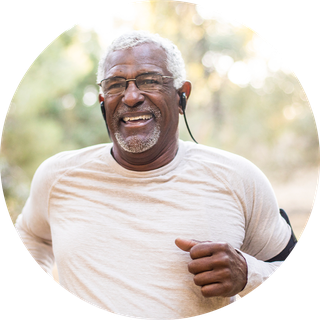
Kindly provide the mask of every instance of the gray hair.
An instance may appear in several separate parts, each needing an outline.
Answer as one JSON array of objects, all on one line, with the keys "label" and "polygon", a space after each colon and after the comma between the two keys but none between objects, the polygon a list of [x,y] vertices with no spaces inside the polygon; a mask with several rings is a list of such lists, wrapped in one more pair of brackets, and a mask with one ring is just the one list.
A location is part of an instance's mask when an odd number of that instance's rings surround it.
[{"label": "gray hair", "polygon": [[97,75],[97,83],[104,79],[105,69],[105,63],[111,53],[118,50],[130,48],[146,43],[154,43],[158,45],[165,51],[167,58],[166,64],[167,66],[167,70],[171,73],[174,78],[173,84],[176,89],[180,89],[186,79],[186,75],[185,66],[181,53],[175,44],[173,44],[170,40],[163,38],[158,34],[152,34],[146,31],[131,31],[124,34],[114,40],[108,48],[106,52],[102,57],[99,64]]}]

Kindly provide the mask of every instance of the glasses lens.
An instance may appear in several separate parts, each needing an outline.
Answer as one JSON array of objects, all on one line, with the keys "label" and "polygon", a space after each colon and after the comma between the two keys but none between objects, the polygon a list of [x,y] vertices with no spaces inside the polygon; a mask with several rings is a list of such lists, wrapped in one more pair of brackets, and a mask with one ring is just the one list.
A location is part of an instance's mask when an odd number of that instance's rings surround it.
[{"label": "glasses lens", "polygon": [[150,74],[142,74],[136,77],[136,83],[139,89],[145,91],[150,91],[159,89],[162,86],[163,82],[162,77],[161,75],[149,73]]},{"label": "glasses lens", "polygon": [[125,89],[126,87],[126,81],[124,78],[118,77],[115,77],[102,81],[101,86],[104,94],[109,94],[109,95],[122,93]]}]

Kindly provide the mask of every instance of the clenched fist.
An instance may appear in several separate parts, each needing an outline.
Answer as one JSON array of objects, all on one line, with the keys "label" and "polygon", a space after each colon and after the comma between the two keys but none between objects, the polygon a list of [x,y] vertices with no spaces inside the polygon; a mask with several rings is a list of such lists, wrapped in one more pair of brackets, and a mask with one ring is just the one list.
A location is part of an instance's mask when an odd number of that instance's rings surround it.
[{"label": "clenched fist", "polygon": [[212,297],[216,296],[231,297],[243,290],[247,282],[247,264],[245,258],[227,243],[216,243],[207,241],[203,242],[195,240],[189,240],[178,238],[174,241],[178,247],[183,250],[189,252],[192,260],[188,265],[188,269],[190,273],[194,274],[194,283],[201,288],[202,295],[205,297]]}]

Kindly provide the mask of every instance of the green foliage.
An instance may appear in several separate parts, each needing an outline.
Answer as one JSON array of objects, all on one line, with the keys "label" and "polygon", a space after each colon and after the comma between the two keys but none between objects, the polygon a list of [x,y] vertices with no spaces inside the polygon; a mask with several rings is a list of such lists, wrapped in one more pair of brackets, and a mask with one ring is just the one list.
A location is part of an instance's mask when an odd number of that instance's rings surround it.
[{"label": "green foliage", "polygon": [[[138,3],[137,17],[131,23],[130,28],[150,30],[172,40],[182,52],[186,65],[188,77],[193,85],[192,93],[188,102],[187,111],[188,120],[194,136],[200,143],[227,150],[241,155],[249,159],[261,168],[268,176],[273,175],[285,178],[295,169],[318,165],[319,161],[317,133],[312,113],[300,84],[293,74],[279,69],[271,68],[267,58],[258,56],[257,52],[253,47],[258,38],[251,30],[224,22],[220,19],[205,19],[201,17],[195,5],[176,2],[154,1]],[[47,158],[61,151],[80,148],[109,141],[97,99],[96,71],[101,52],[98,36],[94,31],[76,27],[59,36],[35,61],[21,82],[12,102],[6,121],[2,140],[1,173],[3,187],[8,207],[13,221],[20,212],[27,197],[31,179],[37,167]],[[267,70],[262,81],[237,84],[231,81],[230,70],[237,62],[239,66],[253,66],[253,71],[258,70],[262,64]],[[185,140],[191,140],[181,118],[180,137]],[[114,19],[114,28],[122,26],[125,22],[120,19]],[[221,70],[221,61],[230,64],[229,69]]]}]

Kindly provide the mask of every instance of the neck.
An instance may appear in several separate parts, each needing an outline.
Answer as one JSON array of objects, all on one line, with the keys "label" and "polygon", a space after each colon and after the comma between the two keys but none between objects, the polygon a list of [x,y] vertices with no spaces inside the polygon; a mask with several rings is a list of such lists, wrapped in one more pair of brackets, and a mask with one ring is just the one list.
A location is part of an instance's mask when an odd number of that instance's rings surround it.
[{"label": "neck", "polygon": [[177,153],[179,144],[178,138],[173,141],[162,148],[156,145],[150,149],[144,152],[140,153],[130,153],[125,151],[120,147],[118,145],[114,144],[111,151],[114,158],[120,165],[126,169],[134,171],[149,171],[157,169],[166,165],[172,161],[175,157]]}]

